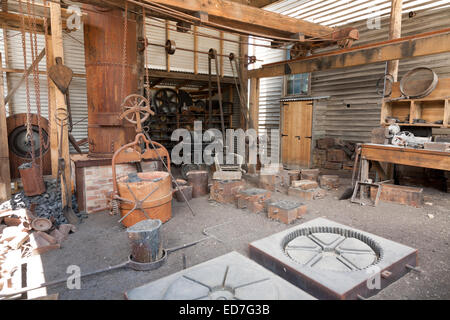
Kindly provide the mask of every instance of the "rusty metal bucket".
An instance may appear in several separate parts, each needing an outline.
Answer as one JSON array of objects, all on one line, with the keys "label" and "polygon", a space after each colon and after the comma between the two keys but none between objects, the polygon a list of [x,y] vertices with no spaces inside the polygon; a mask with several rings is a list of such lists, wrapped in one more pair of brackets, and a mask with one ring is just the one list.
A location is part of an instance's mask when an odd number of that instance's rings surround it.
[{"label": "rusty metal bucket", "polygon": [[[135,196],[138,200],[143,201],[141,205],[142,209],[136,209],[121,221],[126,228],[132,226],[141,221],[149,219],[159,219],[163,223],[168,221],[171,217],[172,185],[169,173],[159,171],[139,173],[136,175],[143,181],[135,182],[128,182],[128,176],[119,178],[117,182],[118,191],[120,198],[129,200],[131,202],[122,201],[120,205],[122,218],[134,208]],[[148,199],[144,200],[151,192],[152,194]],[[157,180],[162,179],[155,182],[151,180]]]},{"label": "rusty metal bucket", "polygon": [[188,183],[193,188],[192,193],[192,197],[195,198],[203,196],[208,194],[208,171],[194,170],[187,173]]},{"label": "rusty metal bucket", "polygon": [[25,195],[28,196],[33,196],[40,195],[46,191],[46,188],[44,182],[43,177],[40,172],[40,168],[38,164],[34,163],[28,163],[19,167],[19,171],[21,178]]}]

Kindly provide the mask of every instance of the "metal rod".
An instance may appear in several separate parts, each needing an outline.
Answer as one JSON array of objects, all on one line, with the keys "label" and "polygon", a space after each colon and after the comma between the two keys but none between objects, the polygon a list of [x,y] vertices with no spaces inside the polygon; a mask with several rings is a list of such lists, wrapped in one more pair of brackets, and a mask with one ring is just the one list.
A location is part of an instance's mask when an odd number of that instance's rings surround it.
[{"label": "metal rod", "polygon": [[[26,287],[18,291],[9,293],[0,294],[0,297],[7,297],[25,293],[29,291],[55,285],[66,282],[68,278],[63,278],[61,279],[55,280],[43,283],[38,285]],[[128,261],[114,266],[110,266],[106,268],[94,271],[81,275],[80,274],[80,278],[94,275],[122,268],[128,266],[129,262]]]}]

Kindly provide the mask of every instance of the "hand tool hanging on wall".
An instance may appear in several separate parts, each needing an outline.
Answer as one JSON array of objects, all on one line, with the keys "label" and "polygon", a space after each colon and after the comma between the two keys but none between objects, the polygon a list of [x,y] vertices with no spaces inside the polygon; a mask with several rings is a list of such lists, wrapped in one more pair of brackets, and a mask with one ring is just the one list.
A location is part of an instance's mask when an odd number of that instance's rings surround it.
[{"label": "hand tool hanging on wall", "polygon": [[60,132],[58,150],[58,166],[57,177],[61,177],[61,184],[65,189],[65,194],[67,198],[65,205],[63,202],[63,214],[70,224],[77,224],[80,222],[79,219],[73,211],[69,197],[71,197],[71,193],[69,191],[69,187],[66,178],[65,173],[65,169],[66,165],[65,160],[62,156],[62,147],[63,139],[64,127],[68,125],[68,113],[65,108],[58,108],[56,111],[55,118],[56,122],[60,127]]},{"label": "hand tool hanging on wall", "polygon": [[208,80],[209,106],[209,115],[208,122],[209,128],[212,128],[212,73],[211,60],[215,60],[215,65],[216,77],[218,93],[220,113],[221,123],[221,129],[223,137],[225,137],[225,130],[223,110],[222,99],[222,94],[221,89],[220,78],[219,65],[217,57],[217,52],[215,49],[211,48],[208,55],[208,68],[209,76]]},{"label": "hand tool hanging on wall", "polygon": [[71,133],[73,128],[72,116],[70,102],[69,91],[69,87],[73,77],[73,71],[68,67],[62,64],[62,57],[55,57],[56,64],[49,68],[48,75],[52,80],[57,87],[65,96],[65,100],[67,108],[68,114],[68,134],[69,140],[72,145],[77,152],[81,154],[82,152],[76,140]]}]

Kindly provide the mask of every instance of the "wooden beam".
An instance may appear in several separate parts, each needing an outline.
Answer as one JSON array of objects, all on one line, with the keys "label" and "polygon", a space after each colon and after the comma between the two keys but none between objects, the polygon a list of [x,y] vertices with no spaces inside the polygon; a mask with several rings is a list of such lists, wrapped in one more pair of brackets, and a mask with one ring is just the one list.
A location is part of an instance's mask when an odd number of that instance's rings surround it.
[{"label": "wooden beam", "polygon": [[[181,72],[166,72],[166,71],[150,69],[149,74],[151,78],[162,78],[173,79],[186,80],[199,81],[203,81],[207,82],[208,80],[208,75],[201,74],[197,74]],[[234,82],[233,77],[226,76],[221,79],[221,83],[228,84],[234,84]]]},{"label": "wooden beam", "polygon": [[45,54],[45,49],[43,49],[33,62],[31,65],[22,76],[18,83],[15,86],[8,94],[6,98],[4,100],[5,104],[9,103],[10,100],[17,90],[22,84],[24,80],[28,77],[37,64],[41,61]]},{"label": "wooden beam", "polygon": [[[226,0],[150,0],[152,1],[143,0],[142,3],[150,5],[157,3],[192,15],[202,11],[208,14],[208,23],[220,24],[228,28],[233,28],[243,30],[248,34],[257,33],[262,33],[276,37],[288,37],[293,34],[302,33],[310,37],[327,37],[334,29],[329,27],[290,17],[258,8]],[[118,6],[123,7],[123,0],[109,0],[104,2],[97,0],[77,0],[77,2],[92,4],[103,7]],[[128,0],[130,4],[139,5],[139,1]]]},{"label": "wooden beam", "polygon": [[261,68],[249,71],[249,77],[254,78],[274,77],[285,75],[287,70],[292,74],[313,72],[327,70],[351,67],[393,60],[398,60],[450,52],[450,28],[442,30],[396,39],[371,44],[363,46],[320,54],[294,60],[275,63],[265,65]]},{"label": "wooden beam", "polygon": [[[52,34],[51,36],[52,48],[48,48],[53,51],[53,57],[61,57],[64,65],[63,37],[62,32],[61,7],[60,0],[53,0],[50,3],[50,13]],[[65,173],[64,171],[65,179],[67,184],[68,194],[66,194],[65,186],[61,182],[61,187],[63,207],[67,205],[67,206],[71,207],[72,202],[71,195],[71,166],[69,150],[68,126],[60,127],[55,124],[54,119],[51,119],[51,125],[57,126],[58,130],[58,135],[62,135],[62,145],[58,145],[62,152],[62,157],[65,161]],[[65,109],[67,110],[67,106],[65,101],[65,97],[62,92],[55,88],[54,92],[55,94],[54,102],[54,107]],[[52,110],[52,117],[55,118],[56,110]]]},{"label": "wooden beam", "polygon": [[[247,104],[248,82],[248,75],[247,62],[243,59],[239,59],[239,66],[240,70],[239,70],[242,82],[242,84],[239,89],[241,96],[245,99],[242,99],[245,104]],[[249,106],[245,105],[241,107],[241,114],[240,121],[241,127],[246,131],[249,125],[248,120],[249,118],[248,111],[248,107]],[[248,57],[248,44],[249,38],[246,36],[241,36],[240,39],[241,44],[240,45],[240,52],[239,57]]]},{"label": "wooden beam", "polygon": [[[3,40],[4,38],[3,45],[4,43],[5,61],[5,66],[8,68],[10,66],[9,55],[9,43],[8,39],[7,30],[4,26],[2,26]],[[10,92],[11,88],[10,77],[8,73],[6,71],[5,75],[6,79],[6,84],[7,92]],[[8,104],[8,110],[9,114],[13,114],[13,108],[12,104]],[[7,1],[5,1],[5,6],[1,8],[5,11],[7,11],[8,6],[7,5]]]},{"label": "wooden beam", "polygon": [[210,22],[224,24],[228,26],[239,28],[244,28],[250,32],[253,30],[257,32],[270,32],[274,35],[281,36],[288,36],[291,34],[303,33],[307,36],[318,37],[329,35],[333,30],[332,28],[293,18],[284,15],[249,6],[225,0],[153,0],[151,1],[143,0],[149,3],[154,2],[171,7],[184,12],[191,13],[199,11],[204,11],[208,13]]},{"label": "wooden beam", "polygon": [[[402,21],[402,8],[403,0],[392,0],[391,7],[390,24],[389,35],[389,39],[397,39],[401,37]],[[399,60],[393,60],[388,62],[387,67],[387,73],[393,76],[395,83],[398,78]]]},{"label": "wooden beam", "polygon": [[[0,149],[0,201],[2,202],[7,200],[11,198],[11,183],[9,161],[9,155],[8,140],[6,120],[6,104],[4,100],[4,86],[3,73],[0,73],[0,145],[2,146]],[[0,61],[2,61],[2,56],[0,51]]]}]

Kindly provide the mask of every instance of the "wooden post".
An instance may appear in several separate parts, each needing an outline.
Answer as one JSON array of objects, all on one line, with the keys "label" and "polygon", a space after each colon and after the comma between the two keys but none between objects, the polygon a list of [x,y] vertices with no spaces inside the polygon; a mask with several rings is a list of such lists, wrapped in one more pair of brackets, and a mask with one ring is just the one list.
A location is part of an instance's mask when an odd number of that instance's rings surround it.
[{"label": "wooden post", "polygon": [[[58,90],[51,79],[47,76],[48,88],[48,111],[50,147],[51,157],[51,161],[52,177],[57,179],[58,161],[58,130],[55,118],[56,108],[57,110],[56,101],[55,90]],[[45,44],[47,49],[46,64],[48,70],[55,64],[55,60],[53,54],[52,43],[52,39],[51,35],[47,35]]]},{"label": "wooden post", "polygon": [[221,31],[220,34],[220,49],[219,47],[220,55],[220,74],[222,78],[224,75],[224,55],[223,57],[224,51],[224,32]]},{"label": "wooden post", "polygon": [[[3,40],[4,45],[5,59],[5,63],[6,69],[10,67],[8,51],[9,51],[8,45],[9,46],[6,26],[4,23],[2,26],[3,32],[3,36],[4,42]],[[7,92],[10,92],[11,85],[10,80],[10,76],[9,78],[7,71],[5,74],[6,80],[6,84]],[[11,103],[9,103],[8,106],[8,110],[9,114],[13,114],[13,107]],[[5,6],[7,11],[7,1],[5,1]]]},{"label": "wooden post", "polygon": [[[63,38],[62,33],[61,7],[58,0],[53,0],[50,4],[51,32],[51,41],[52,45],[48,51],[53,53],[48,55],[56,58],[60,56],[64,63]],[[68,194],[66,194],[65,186],[61,183],[62,198],[63,206],[67,206],[71,207],[71,172],[71,167],[69,150],[68,129],[67,125],[62,128],[62,143],[59,147],[62,151],[62,157],[65,161],[65,173],[64,171],[65,179],[67,184]],[[51,107],[54,108],[61,108],[67,110],[64,94],[55,87],[53,82],[51,84],[54,88],[54,101]],[[53,109],[51,113],[50,125],[54,128],[56,125],[58,136],[60,136],[61,132],[61,127],[56,124],[55,119],[56,109]],[[51,143],[52,151],[52,167],[54,166],[53,159],[54,147]],[[52,62],[55,63],[54,58]],[[56,150],[57,154],[58,150]]]},{"label": "wooden post", "polygon": [[196,26],[194,26],[194,74],[198,74],[198,35],[197,37],[198,27]]},{"label": "wooden post", "polygon": [[259,91],[260,79],[258,78],[252,78],[250,84],[250,91],[249,118],[249,128],[255,129],[258,133],[259,121]]},{"label": "wooden post", "polygon": [[[402,20],[402,8],[403,0],[392,0],[391,9],[390,23],[389,36],[389,40],[401,38]],[[396,82],[398,78],[399,60],[388,61],[387,69],[387,73],[390,74],[394,77],[394,82]]]},{"label": "wooden post", "polygon": [[[7,200],[11,198],[11,183],[9,161],[9,154],[8,141],[6,119],[6,110],[4,98],[4,94],[3,71],[0,74],[0,140],[1,144],[0,153],[0,201],[2,202]],[[0,62],[2,61],[2,57],[0,52]]]},{"label": "wooden post", "polygon": [[[170,24],[169,20],[165,20],[165,41],[170,40],[170,33],[169,28]],[[166,71],[169,72],[170,72],[170,56],[167,52],[166,54]]]}]

